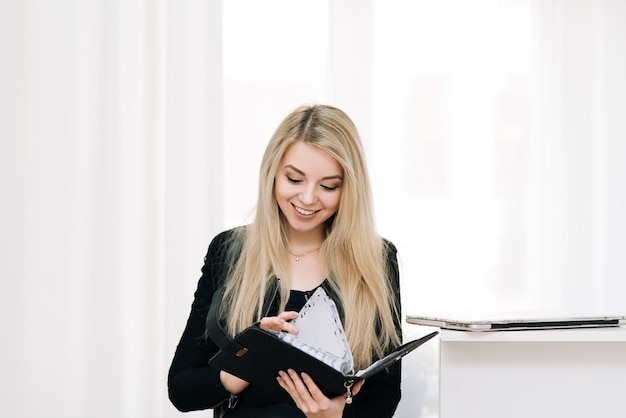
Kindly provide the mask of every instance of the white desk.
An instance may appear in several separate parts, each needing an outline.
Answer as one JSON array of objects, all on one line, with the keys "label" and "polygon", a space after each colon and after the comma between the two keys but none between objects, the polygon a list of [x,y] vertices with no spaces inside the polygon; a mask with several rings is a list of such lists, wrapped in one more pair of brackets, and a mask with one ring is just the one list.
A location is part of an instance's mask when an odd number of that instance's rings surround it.
[{"label": "white desk", "polygon": [[622,418],[626,418],[626,327],[592,329],[484,332],[470,332],[442,330],[440,344],[440,418]]}]

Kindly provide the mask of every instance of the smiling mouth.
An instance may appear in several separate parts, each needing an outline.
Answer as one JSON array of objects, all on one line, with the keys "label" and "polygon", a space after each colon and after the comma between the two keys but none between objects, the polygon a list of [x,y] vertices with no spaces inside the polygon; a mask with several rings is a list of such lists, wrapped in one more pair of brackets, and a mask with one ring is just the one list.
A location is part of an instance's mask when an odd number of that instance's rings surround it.
[{"label": "smiling mouth", "polygon": [[309,216],[317,212],[318,211],[312,210],[306,210],[297,206],[294,205],[295,210],[300,214],[302,215]]}]

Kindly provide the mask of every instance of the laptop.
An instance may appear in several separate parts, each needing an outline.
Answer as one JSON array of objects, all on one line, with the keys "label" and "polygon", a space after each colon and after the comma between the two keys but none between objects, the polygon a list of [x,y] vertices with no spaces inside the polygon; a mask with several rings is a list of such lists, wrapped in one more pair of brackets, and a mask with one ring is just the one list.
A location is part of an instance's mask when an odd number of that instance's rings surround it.
[{"label": "laptop", "polygon": [[453,330],[470,331],[494,331],[517,330],[560,329],[595,328],[600,327],[615,327],[626,325],[626,316],[566,316],[562,315],[554,316],[543,316],[535,314],[515,314],[503,315],[502,314],[478,317],[446,316],[422,316],[410,315],[406,316],[406,321],[411,324],[421,325]]}]

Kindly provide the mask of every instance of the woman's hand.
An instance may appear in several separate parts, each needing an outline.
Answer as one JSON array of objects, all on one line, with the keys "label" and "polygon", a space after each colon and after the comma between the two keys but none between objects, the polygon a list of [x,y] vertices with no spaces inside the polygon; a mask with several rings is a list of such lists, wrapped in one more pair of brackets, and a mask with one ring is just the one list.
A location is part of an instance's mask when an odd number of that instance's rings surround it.
[{"label": "woman's hand", "polygon": [[[271,317],[263,317],[260,322],[260,327],[265,330],[282,331],[289,332],[293,334],[297,333],[296,326],[288,322],[298,317],[298,312],[290,311],[286,311],[277,316]],[[222,370],[220,373],[220,379],[225,389],[232,394],[237,395],[249,386],[249,382],[241,379],[229,373]]]},{"label": "woman's hand", "polygon": [[[346,404],[346,395],[342,395],[331,399],[326,397],[321,391],[308,374],[304,373],[300,376],[293,370],[289,369],[288,372],[280,371],[277,379],[281,387],[289,393],[298,408],[309,418],[341,418],[343,414],[343,410]],[[360,390],[364,382],[360,381],[353,385],[351,392],[352,396],[356,395]]]},{"label": "woman's hand", "polygon": [[222,370],[220,373],[220,379],[222,384],[227,391],[234,395],[236,395],[243,391],[243,390],[249,386],[248,382],[237,377],[229,373]]},{"label": "woman's hand", "polygon": [[298,317],[298,312],[292,311],[285,311],[277,316],[271,317],[265,317],[261,319],[260,324],[260,328],[266,330],[270,330],[278,332],[288,332],[292,334],[297,334],[297,328],[290,322]]}]

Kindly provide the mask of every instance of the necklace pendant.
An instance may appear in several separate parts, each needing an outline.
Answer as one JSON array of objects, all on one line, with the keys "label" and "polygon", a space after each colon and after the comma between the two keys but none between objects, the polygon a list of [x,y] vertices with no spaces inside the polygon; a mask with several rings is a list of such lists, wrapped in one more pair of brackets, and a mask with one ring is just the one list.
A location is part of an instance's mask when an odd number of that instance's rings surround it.
[{"label": "necklace pendant", "polygon": [[297,263],[300,259],[300,256],[298,255],[295,256],[295,260]]}]

